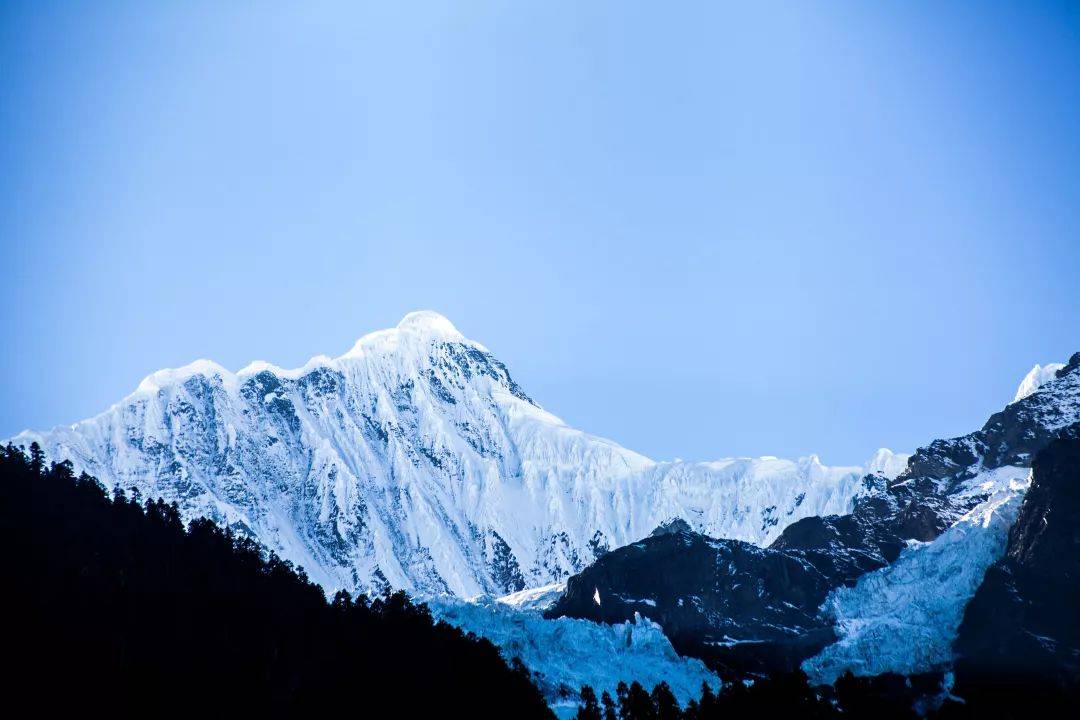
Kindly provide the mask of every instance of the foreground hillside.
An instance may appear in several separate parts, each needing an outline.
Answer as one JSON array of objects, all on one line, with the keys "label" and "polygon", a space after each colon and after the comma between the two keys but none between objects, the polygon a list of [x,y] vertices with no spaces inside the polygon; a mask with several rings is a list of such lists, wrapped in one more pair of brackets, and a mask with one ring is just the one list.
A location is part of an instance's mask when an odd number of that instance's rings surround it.
[{"label": "foreground hillside", "polygon": [[27,646],[9,648],[20,661],[13,688],[45,715],[68,709],[117,715],[306,716],[331,709],[407,717],[462,716],[486,718],[551,716],[542,698],[523,670],[508,668],[493,645],[431,619],[427,609],[398,594],[370,602],[341,593],[329,604],[322,591],[287,563],[204,519],[185,528],[175,506],[117,493],[110,499],[95,479],[73,476],[68,463],[46,467],[39,451],[28,458],[11,446],[0,450],[0,523],[7,548],[28,548],[18,561],[28,562],[29,573],[9,591],[26,613],[18,615]]}]

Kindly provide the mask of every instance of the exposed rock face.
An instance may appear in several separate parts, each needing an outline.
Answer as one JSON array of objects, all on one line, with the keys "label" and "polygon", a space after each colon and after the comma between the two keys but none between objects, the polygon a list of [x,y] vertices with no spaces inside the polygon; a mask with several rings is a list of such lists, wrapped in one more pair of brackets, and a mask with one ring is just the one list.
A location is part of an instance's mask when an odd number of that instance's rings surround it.
[{"label": "exposed rock face", "polygon": [[966,692],[1001,694],[1001,700],[1009,703],[1014,684],[1023,683],[1027,694],[1036,691],[1047,697],[1080,699],[1080,423],[1066,430],[1035,457],[1032,484],[1024,500],[1017,522],[1010,531],[1006,554],[987,573],[983,583],[967,607],[955,646],[958,657],[956,694],[963,697]]},{"label": "exposed rock face", "polygon": [[817,610],[836,580],[815,567],[816,553],[785,552],[761,548],[741,541],[712,539],[682,528],[658,533],[632,545],[614,550],[568,581],[566,592],[546,614],[550,617],[566,616],[616,624],[631,621],[638,612],[660,624],[678,651],[704,659],[715,668],[728,672],[780,669],[793,670],[802,658],[813,653],[835,638],[829,626],[818,617]]},{"label": "exposed rock face", "polygon": [[[943,603],[941,615],[952,619],[934,635],[935,650],[905,668],[916,673],[936,665],[951,643],[963,606],[977,586],[985,567],[1003,552],[1004,534],[1023,495],[1029,461],[1072,421],[1080,420],[1080,352],[1046,382],[990,418],[980,431],[952,440],[936,441],[912,455],[904,472],[894,479],[869,474],[850,514],[805,518],[788,526],[768,549],[728,540],[717,540],[686,531],[664,532],[610,553],[568,581],[565,595],[548,613],[567,616],[622,623],[639,613],[661,624],[677,649],[702,658],[718,669],[737,672],[794,668],[836,639],[835,617],[822,604],[836,588],[851,586],[868,573],[886,568],[905,552],[904,572],[882,576],[852,597],[866,607],[899,607],[911,618],[933,616],[934,601]],[[933,558],[978,549],[978,557],[955,570],[965,578],[964,587],[935,599],[933,589],[949,578],[935,577]],[[909,542],[930,543],[954,526],[955,530],[928,554],[907,556]],[[842,652],[828,666],[845,663]],[[896,584],[925,584],[905,590]],[[878,637],[889,632],[883,627],[874,631]]]},{"label": "exposed rock face", "polygon": [[692,529],[686,521],[680,518],[679,517],[662,524],[652,531],[651,536],[658,536],[668,534],[676,534],[680,532],[692,532]]},{"label": "exposed rock face", "polygon": [[850,516],[807,517],[788,526],[771,545],[774,549],[828,549],[837,554],[847,553],[871,558],[882,566],[894,561],[908,541],[930,542],[988,496],[970,482],[981,472],[1005,466],[1030,466],[1032,457],[1070,424],[1080,421],[1080,353],[1076,353],[1054,378],[992,416],[979,431],[957,438],[936,441],[912,454],[905,470],[892,480],[880,481],[871,476],[864,481],[868,492],[857,500]]}]

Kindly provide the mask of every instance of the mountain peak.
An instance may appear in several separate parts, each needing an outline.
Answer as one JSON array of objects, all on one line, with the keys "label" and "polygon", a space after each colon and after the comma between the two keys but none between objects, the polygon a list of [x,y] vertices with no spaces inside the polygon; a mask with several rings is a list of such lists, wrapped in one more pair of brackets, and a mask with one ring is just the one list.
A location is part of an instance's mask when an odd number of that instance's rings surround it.
[{"label": "mountain peak", "polygon": [[1034,393],[1045,383],[1056,378],[1058,372],[1067,366],[1061,363],[1050,363],[1044,366],[1037,364],[1033,367],[1020,383],[1012,402],[1015,403]]},{"label": "mountain peak", "polygon": [[436,311],[424,310],[409,312],[397,325],[397,329],[407,331],[444,336],[445,337],[459,338],[463,337],[450,320]]},{"label": "mountain peak", "polygon": [[895,479],[905,468],[910,455],[905,453],[897,453],[888,448],[879,448],[863,467],[865,473],[882,475],[889,480]]},{"label": "mountain peak", "polygon": [[684,532],[693,532],[693,528],[685,520],[680,517],[676,517],[659,525],[650,533],[650,537],[654,537],[671,534],[676,534]]},{"label": "mountain peak", "polygon": [[449,319],[437,312],[429,310],[420,310],[407,313],[395,327],[368,333],[357,340],[352,349],[342,357],[348,358],[358,356],[370,351],[398,351],[403,347],[423,347],[433,342],[444,341],[469,344],[481,349],[486,350],[482,345],[466,338]]},{"label": "mountain peak", "polygon": [[200,359],[178,368],[167,368],[159,370],[145,377],[138,386],[136,393],[154,394],[165,387],[181,383],[193,376],[199,375],[207,377],[218,376],[224,378],[232,378],[233,374],[220,365],[210,360]]}]

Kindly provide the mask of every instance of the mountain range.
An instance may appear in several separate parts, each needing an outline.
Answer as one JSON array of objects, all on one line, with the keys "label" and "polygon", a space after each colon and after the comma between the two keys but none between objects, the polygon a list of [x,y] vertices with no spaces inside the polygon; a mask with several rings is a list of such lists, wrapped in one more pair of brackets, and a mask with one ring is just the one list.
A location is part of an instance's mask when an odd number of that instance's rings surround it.
[{"label": "mountain range", "polygon": [[[130,395],[95,418],[47,431],[25,431],[11,440],[20,448],[37,443],[51,460],[67,460],[111,488],[175,503],[184,519],[207,518],[253,540],[294,564],[325,589],[377,594],[397,588],[429,601],[436,616],[486,637],[525,663],[556,708],[585,683],[614,692],[618,679],[667,679],[681,702],[693,697],[704,679],[803,670],[814,683],[833,683],[839,676],[947,672],[959,656],[969,687],[1000,669],[977,661],[1037,647],[1060,687],[1080,687],[1080,652],[1069,602],[1039,597],[1040,589],[1054,588],[1062,599],[1076,597],[1076,572],[1052,557],[1076,550],[1075,442],[1080,432],[1080,352],[1064,364],[1036,365],[1021,383],[1013,400],[969,435],[931,441],[909,456],[881,449],[863,466],[828,467],[817,458],[730,458],[707,462],[660,462],[569,426],[536,403],[486,347],[466,338],[437,312],[411,312],[394,328],[365,335],[340,358],[318,357],[291,371],[258,361],[234,373],[208,360],[153,373]],[[1042,532],[1053,517],[1054,536]]]},{"label": "mountain range", "polygon": [[[893,479],[867,474],[848,514],[805,517],[788,525],[766,548],[732,538],[709,537],[680,522],[661,528],[651,536],[611,552],[568,581],[566,590],[546,612],[549,617],[568,616],[610,623],[624,622],[640,615],[660,624],[680,652],[707,660],[711,666],[736,675],[802,669],[816,682],[831,683],[847,671],[869,676],[889,672],[911,675],[948,668],[964,613],[988,569],[1004,555],[1014,526],[1032,481],[1032,462],[1058,438],[1075,435],[1080,427],[1080,355],[1044,374],[1038,367],[1025,379],[1017,398],[973,433],[949,440],[937,440],[916,451]],[[1070,479],[1057,481],[1066,507],[1080,479],[1080,467],[1061,462],[1056,472]],[[1066,540],[1059,542],[1063,556],[1076,523],[1071,508],[1060,520]],[[1051,625],[1065,623],[1071,611],[1060,611],[1039,619]],[[1057,584],[1076,587],[1065,562]],[[1075,643],[1066,644],[1062,656],[1080,653]]]},{"label": "mountain range", "polygon": [[177,502],[185,518],[205,517],[249,535],[297,565],[326,588],[377,592],[389,586],[423,596],[503,594],[562,581],[612,549],[641,539],[662,523],[681,517],[697,532],[764,545],[775,539],[787,524],[805,517],[847,513],[866,473],[894,475],[907,458],[882,449],[863,467],[827,467],[815,455],[793,461],[771,457],[722,459],[712,462],[660,462],[571,427],[533,402],[491,351],[464,337],[444,316],[424,311],[408,314],[395,328],[367,334],[340,358],[317,357],[293,371],[258,361],[234,373],[206,360],[151,374],[126,398],[96,417],[46,432],[24,432],[12,440],[21,447],[37,441],[52,459],[67,459],[105,484]]}]

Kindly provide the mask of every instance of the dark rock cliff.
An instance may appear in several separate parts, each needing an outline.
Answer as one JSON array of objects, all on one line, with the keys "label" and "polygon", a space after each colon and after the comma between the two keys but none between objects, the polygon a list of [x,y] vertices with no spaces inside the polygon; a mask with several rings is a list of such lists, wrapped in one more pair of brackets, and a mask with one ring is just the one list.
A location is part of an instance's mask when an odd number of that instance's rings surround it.
[{"label": "dark rock cliff", "polygon": [[1002,703],[1009,703],[1012,688],[1021,683],[1029,694],[1033,688],[1045,698],[1076,698],[1080,691],[1080,423],[1071,427],[1035,457],[1033,480],[1017,521],[1010,532],[1006,555],[991,567],[977,593],[967,607],[955,646],[958,657],[956,694],[962,697],[969,692],[1000,694]]},{"label": "dark rock cliff", "polygon": [[[697,535],[674,521],[637,543],[612,551],[568,581],[566,593],[547,613],[549,617],[568,616],[610,623],[627,621],[638,613],[660,623],[678,652],[699,657],[719,671],[738,674],[791,670],[836,638],[829,619],[818,612],[831,589],[853,584],[859,576],[894,562],[909,540],[931,541],[986,496],[969,481],[981,472],[1007,465],[1025,466],[1071,423],[1080,422],[1080,353],[1076,353],[1054,379],[1034,393],[993,415],[981,430],[959,438],[935,441],[914,453],[905,471],[892,481],[873,475],[865,477],[865,489],[849,515],[805,518],[789,526],[769,548]],[[1072,584],[1075,598],[1076,571],[1054,580]],[[1067,552],[1063,540],[1054,545],[1055,552]],[[1074,530],[1080,529],[1080,517],[1068,521]],[[1072,602],[1074,627],[1080,603]],[[1070,558],[1080,557],[1074,544]]]}]

